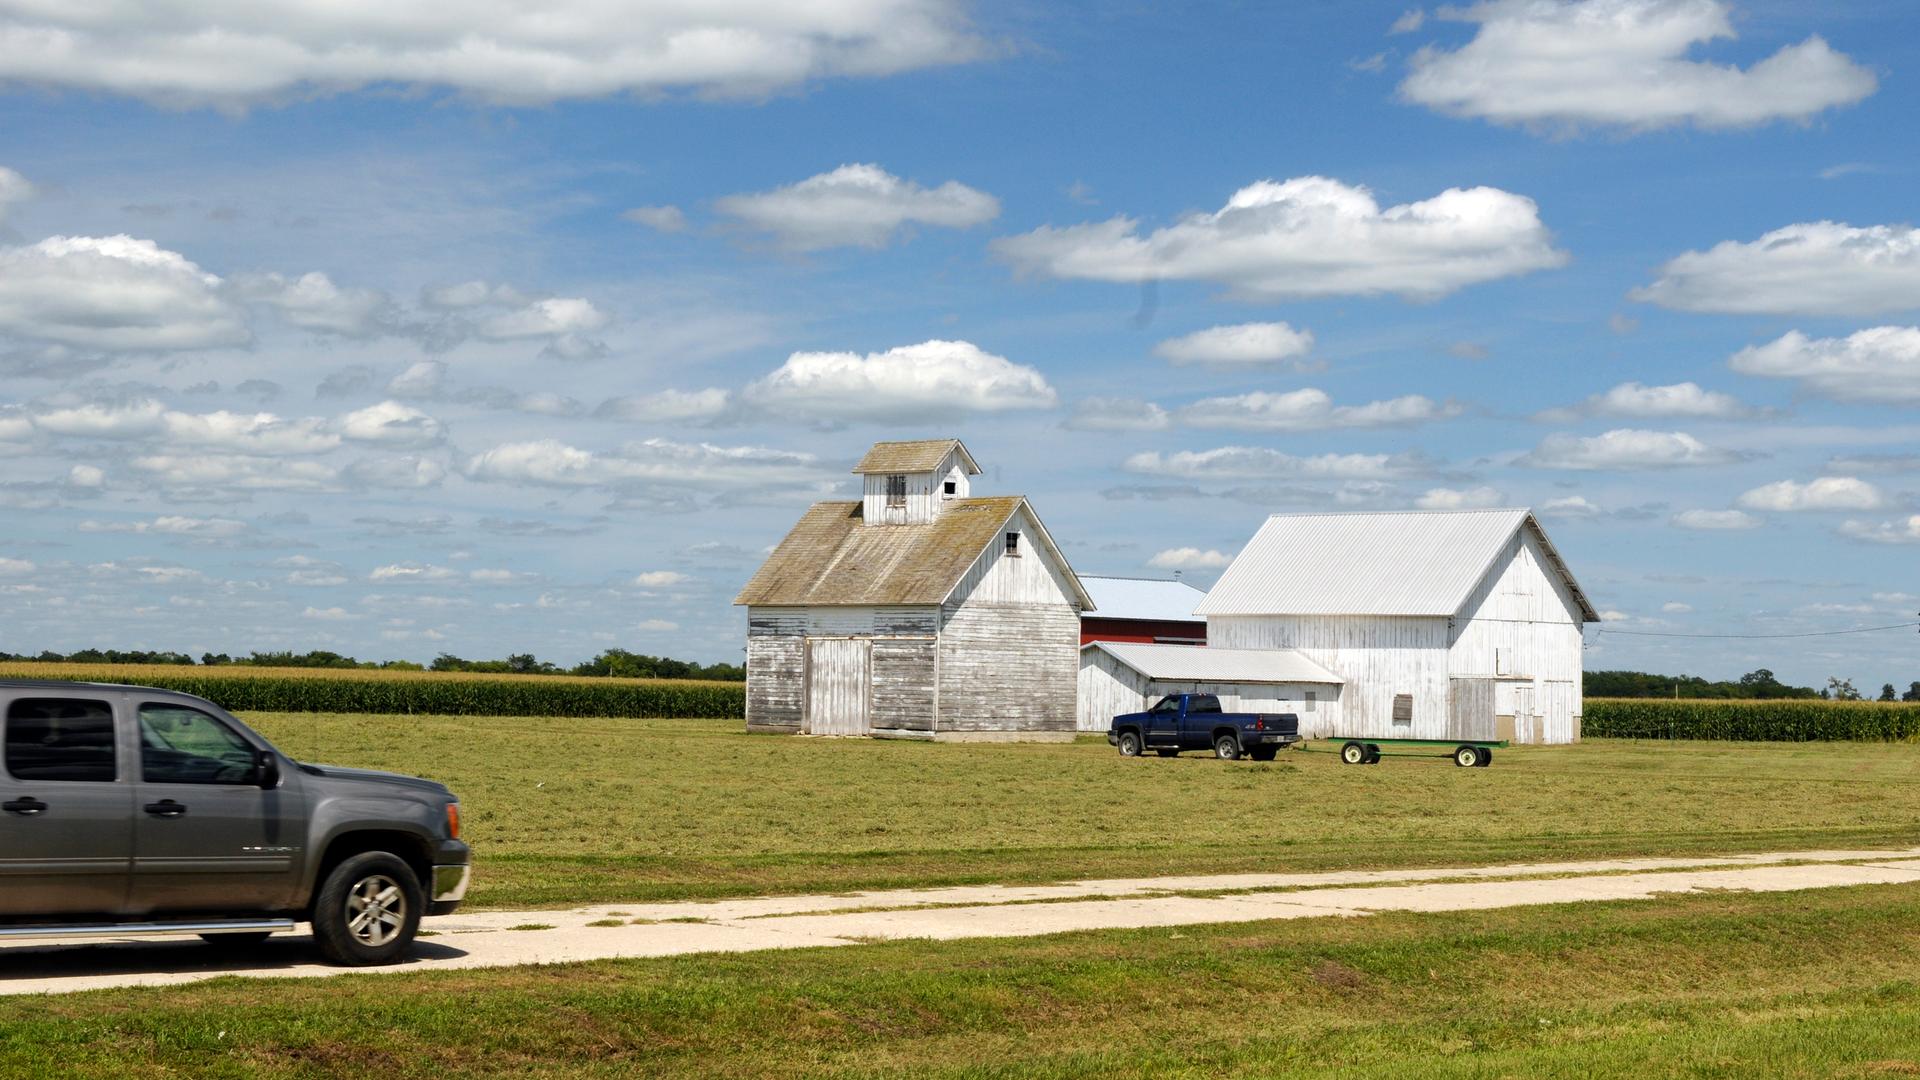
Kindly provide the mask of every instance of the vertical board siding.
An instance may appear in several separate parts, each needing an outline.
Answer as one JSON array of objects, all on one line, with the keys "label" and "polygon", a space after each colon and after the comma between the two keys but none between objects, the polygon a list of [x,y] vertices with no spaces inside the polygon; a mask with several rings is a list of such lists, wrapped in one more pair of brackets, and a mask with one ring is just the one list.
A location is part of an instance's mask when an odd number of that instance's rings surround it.
[{"label": "vertical board siding", "polygon": [[887,474],[877,473],[864,475],[862,512],[864,521],[870,525],[895,524],[922,524],[931,522],[944,498],[944,482],[951,480],[957,484],[956,498],[968,497],[970,487],[966,471],[956,450],[949,452],[938,469],[931,472],[894,473],[906,477],[906,502],[904,506],[892,507],[887,505],[886,484]]},{"label": "vertical board siding", "polygon": [[1103,732],[1109,730],[1112,716],[1141,711],[1145,708],[1146,679],[1137,672],[1114,659],[1111,655],[1096,649],[1081,653],[1077,730],[1088,732]]},{"label": "vertical board siding", "polygon": [[804,638],[790,636],[749,637],[747,649],[747,688],[746,719],[749,730],[799,732],[802,723],[805,652]]},{"label": "vertical board siding", "polygon": [[[949,606],[961,602],[1003,605],[1072,605],[1074,595],[1067,584],[1064,570],[1038,542],[1039,528],[1024,507],[1010,517],[1009,521],[956,585],[949,599]],[[1021,533],[1021,556],[1007,557],[1004,546],[1004,532],[1017,531]],[[1078,642],[1078,622],[1074,641]]]},{"label": "vertical board siding", "polygon": [[756,606],[749,608],[749,637],[764,636],[906,637],[931,636],[938,632],[939,608],[928,606],[868,607],[778,607]]},{"label": "vertical board siding", "polygon": [[[1346,679],[1336,715],[1315,723],[1325,737],[1403,737],[1445,739],[1448,720],[1447,622],[1445,618],[1389,616],[1209,616],[1208,635],[1210,647],[1263,649],[1292,648]],[[1413,698],[1412,724],[1393,724],[1393,697],[1405,693]],[[1303,727],[1309,719],[1302,711]]]},{"label": "vertical board siding", "polygon": [[1456,678],[1450,679],[1449,723],[1448,738],[1466,740],[1492,740],[1495,736],[1495,681],[1489,678]]},{"label": "vertical board siding", "polygon": [[930,732],[934,729],[937,641],[934,637],[916,638],[875,639],[871,644],[872,726],[875,731]]},{"label": "vertical board siding", "polygon": [[814,735],[866,735],[871,733],[871,701],[870,641],[864,639],[816,638],[808,641],[808,652],[805,731]]},{"label": "vertical board siding", "polygon": [[1496,706],[1496,715],[1512,718],[1513,738],[1520,742],[1568,743],[1577,740],[1583,639],[1580,607],[1529,531],[1522,531],[1509,545],[1455,620],[1449,647],[1448,670],[1455,678],[1500,677]]},{"label": "vertical board siding", "polygon": [[1077,724],[1079,676],[1079,614],[1066,583],[1066,572],[1037,540],[1040,529],[1024,508],[1013,515],[1004,531],[1022,532],[1021,555],[1009,558],[998,536],[967,571],[942,609],[939,650],[939,711],[937,732],[1020,731],[1074,731]]}]

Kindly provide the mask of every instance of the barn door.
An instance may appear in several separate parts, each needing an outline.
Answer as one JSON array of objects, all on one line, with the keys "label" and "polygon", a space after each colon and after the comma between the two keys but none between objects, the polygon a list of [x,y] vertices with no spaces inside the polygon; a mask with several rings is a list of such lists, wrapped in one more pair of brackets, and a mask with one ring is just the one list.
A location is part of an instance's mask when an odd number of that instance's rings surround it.
[{"label": "barn door", "polygon": [[807,709],[803,731],[815,735],[867,735],[871,733],[871,644],[868,639],[848,638],[809,638],[807,681]]},{"label": "barn door", "polygon": [[1535,689],[1532,683],[1515,684],[1513,690],[1514,712],[1514,726],[1513,741],[1524,744],[1540,743],[1539,721],[1535,711]]},{"label": "barn door", "polygon": [[1447,739],[1471,741],[1490,740],[1494,738],[1495,680],[1484,678],[1452,678],[1450,682]]}]

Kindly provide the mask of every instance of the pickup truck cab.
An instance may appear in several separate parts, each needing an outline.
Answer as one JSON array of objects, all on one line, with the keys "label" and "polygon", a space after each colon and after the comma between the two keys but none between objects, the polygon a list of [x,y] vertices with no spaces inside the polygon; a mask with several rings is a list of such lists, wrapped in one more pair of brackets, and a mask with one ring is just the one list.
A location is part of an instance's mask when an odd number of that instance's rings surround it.
[{"label": "pickup truck cab", "polygon": [[1186,750],[1212,750],[1220,759],[1233,760],[1246,756],[1256,760],[1272,760],[1279,749],[1301,742],[1296,713],[1268,714],[1224,713],[1215,694],[1172,694],[1162,698],[1145,712],[1119,715],[1112,719],[1107,739],[1123,756],[1134,757],[1150,750],[1168,758]]},{"label": "pickup truck cab", "polygon": [[463,900],[470,875],[470,851],[459,838],[459,804],[439,783],[395,774],[303,764],[286,757],[219,706],[188,694],[119,685],[0,679],[0,941],[33,937],[120,937],[132,934],[199,935],[225,942],[257,940],[306,920],[322,953],[337,964],[364,965],[395,962],[410,948],[422,916],[450,914]]}]

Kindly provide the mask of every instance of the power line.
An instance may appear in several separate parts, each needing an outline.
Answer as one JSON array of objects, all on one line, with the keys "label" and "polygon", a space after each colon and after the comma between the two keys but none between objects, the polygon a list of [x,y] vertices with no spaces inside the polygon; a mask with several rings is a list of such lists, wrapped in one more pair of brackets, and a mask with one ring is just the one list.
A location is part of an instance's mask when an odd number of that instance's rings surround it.
[{"label": "power line", "polygon": [[1907,622],[1891,625],[1831,631],[1769,634],[1699,634],[1621,630],[1602,628],[1596,630],[1596,634],[1604,634],[1672,638],[1729,639],[1771,639],[1804,638],[1858,634],[1920,627],[1920,622]]}]

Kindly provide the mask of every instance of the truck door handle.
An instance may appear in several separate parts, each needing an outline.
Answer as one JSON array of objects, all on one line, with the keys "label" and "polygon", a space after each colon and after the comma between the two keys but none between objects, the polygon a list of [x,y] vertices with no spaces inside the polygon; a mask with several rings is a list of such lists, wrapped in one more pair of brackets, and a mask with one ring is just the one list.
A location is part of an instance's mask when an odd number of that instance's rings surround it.
[{"label": "truck door handle", "polygon": [[170,799],[166,799],[159,802],[146,804],[144,808],[147,813],[154,816],[166,818],[177,818],[185,815],[188,809],[185,805]]},{"label": "truck door handle", "polygon": [[34,816],[45,812],[48,808],[47,804],[33,797],[26,797],[0,804],[0,808],[7,812],[23,816]]}]

